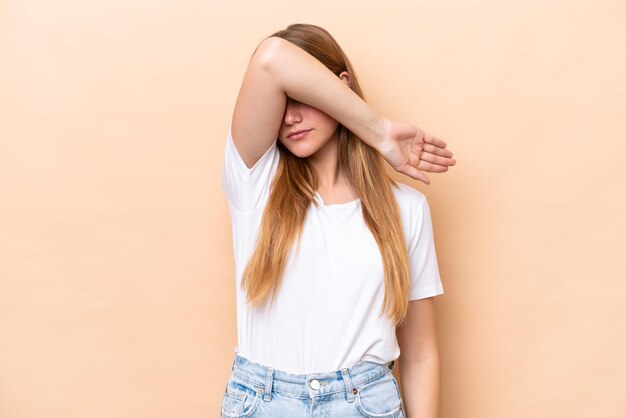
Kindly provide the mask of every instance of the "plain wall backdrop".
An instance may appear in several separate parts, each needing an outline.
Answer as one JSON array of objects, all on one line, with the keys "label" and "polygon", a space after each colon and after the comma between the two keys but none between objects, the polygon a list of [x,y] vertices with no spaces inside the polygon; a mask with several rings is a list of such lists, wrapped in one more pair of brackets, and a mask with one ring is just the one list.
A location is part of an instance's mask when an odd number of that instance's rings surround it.
[{"label": "plain wall backdrop", "polygon": [[626,153],[626,3],[622,1],[386,1],[303,2],[113,1],[109,2],[6,0],[0,4],[0,418],[126,418],[217,417],[236,342],[234,265],[229,214],[219,181],[226,136],[240,84],[253,49],[266,36],[292,23],[313,23],[329,30],[351,58],[370,105],[387,117],[417,126],[445,140],[458,162],[447,174],[432,174],[430,187],[390,170],[394,178],[425,192],[431,207],[444,294],[436,299],[442,371],[441,418],[623,418],[626,414],[626,325],[624,321],[626,282],[626,171],[623,158]]}]

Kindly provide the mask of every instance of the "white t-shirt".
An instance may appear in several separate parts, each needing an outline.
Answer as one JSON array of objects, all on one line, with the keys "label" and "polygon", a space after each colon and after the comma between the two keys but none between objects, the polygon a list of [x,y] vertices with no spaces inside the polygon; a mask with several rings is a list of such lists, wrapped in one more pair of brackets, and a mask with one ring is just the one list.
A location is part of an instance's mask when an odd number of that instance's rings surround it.
[{"label": "white t-shirt", "polygon": [[[232,141],[232,131],[229,127],[220,184],[227,197],[231,216],[236,279],[237,325],[238,342],[234,352],[257,363],[294,374],[320,373],[338,370],[362,360],[384,363],[398,358],[400,354],[393,323],[384,315],[378,318],[384,295],[384,277],[382,257],[375,240],[362,218],[360,199],[345,203],[325,205],[320,194],[315,195],[321,206],[309,205],[298,251],[294,242],[274,305],[269,309],[270,294],[264,304],[254,309],[248,305],[245,293],[240,287],[242,275],[252,253],[264,209],[270,193],[270,184],[278,165],[280,157],[276,140],[251,169],[246,166]],[[411,287],[409,301],[444,294],[439,273],[429,207],[424,194],[400,182],[399,190],[392,186],[399,206],[409,254]]]}]

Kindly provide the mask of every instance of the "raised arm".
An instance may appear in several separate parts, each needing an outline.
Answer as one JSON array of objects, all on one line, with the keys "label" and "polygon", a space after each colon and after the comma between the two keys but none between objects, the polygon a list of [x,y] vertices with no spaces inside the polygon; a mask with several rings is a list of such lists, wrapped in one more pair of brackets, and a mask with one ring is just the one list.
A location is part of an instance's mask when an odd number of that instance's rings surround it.
[{"label": "raised arm", "polygon": [[364,101],[327,68],[310,54],[288,41],[278,37],[268,37],[259,44],[248,65],[235,106],[232,124],[233,141],[247,166],[252,167],[271,145],[278,135],[285,109],[287,96],[321,110],[341,123],[369,144],[375,146],[383,133],[385,120],[379,115]]},{"label": "raised arm", "polygon": [[434,172],[438,173],[447,171],[448,167],[457,164],[444,141],[411,124],[393,121],[378,114],[375,110],[321,63],[306,52],[290,42],[278,37],[271,37],[266,40],[271,44],[267,57],[267,67],[276,80],[280,89],[290,97],[321,110],[349,129],[365,142],[378,151],[395,170],[430,185],[430,180],[422,171]]},{"label": "raised arm", "polygon": [[258,45],[248,64],[235,105],[231,126],[233,142],[246,165],[251,169],[265,153],[277,138],[284,114],[287,97],[279,85],[275,76],[269,72],[268,64],[275,48],[273,42],[266,39]]},{"label": "raised arm", "polygon": [[415,126],[389,120],[379,114],[319,61],[305,51],[288,41],[279,37],[268,37],[260,43],[250,61],[235,107],[232,125],[233,140],[246,164],[250,167],[263,155],[277,137],[283,119],[287,96],[321,110],[349,129],[370,146],[379,151],[396,170],[428,184],[428,178],[417,170],[440,172],[447,170],[447,166],[455,163],[450,152],[443,141],[426,133]]},{"label": "raised arm", "polygon": [[290,42],[278,37],[271,37],[266,40],[272,43],[267,62],[270,73],[274,75],[279,88],[289,97],[318,109],[329,115],[346,127],[371,146],[376,148],[385,131],[386,119],[381,116],[366,102],[362,99],[324,65],[305,51]]}]

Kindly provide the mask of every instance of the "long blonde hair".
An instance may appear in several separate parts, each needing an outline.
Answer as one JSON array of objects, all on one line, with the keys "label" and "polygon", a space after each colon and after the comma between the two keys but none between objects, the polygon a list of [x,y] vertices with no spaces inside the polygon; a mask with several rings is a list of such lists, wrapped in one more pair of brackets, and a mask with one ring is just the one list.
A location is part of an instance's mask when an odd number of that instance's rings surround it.
[{"label": "long blonde hair", "polygon": [[[382,155],[339,123],[338,128],[338,164],[361,200],[362,215],[378,246],[383,260],[385,288],[384,299],[379,316],[386,312],[396,326],[402,322],[406,315],[410,285],[409,278],[409,258],[398,207],[391,186],[398,187],[397,183],[384,172]],[[308,206],[312,204],[316,205],[317,176],[305,160],[294,155],[278,140],[277,148],[280,153],[280,160],[275,176],[272,181],[268,202],[263,212],[259,234],[250,259],[243,273],[241,286],[245,289],[250,305],[255,307],[262,303],[271,292],[273,301],[279,288],[290,250],[295,240],[300,238]],[[351,89],[365,100],[352,65],[334,38],[323,28],[309,24],[293,24],[269,36],[277,36],[291,42],[313,56],[338,76],[343,71],[348,71],[351,81]]]}]

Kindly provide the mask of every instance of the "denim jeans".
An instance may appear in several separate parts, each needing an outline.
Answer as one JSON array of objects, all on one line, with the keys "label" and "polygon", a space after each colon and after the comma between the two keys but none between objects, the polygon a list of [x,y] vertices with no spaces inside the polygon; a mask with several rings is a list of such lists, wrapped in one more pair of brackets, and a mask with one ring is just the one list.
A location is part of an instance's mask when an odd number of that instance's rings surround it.
[{"label": "denim jeans", "polygon": [[392,373],[394,361],[384,364],[367,361],[361,361],[350,367],[326,373],[294,374],[264,366],[234,353],[231,375],[226,385],[221,405],[221,418],[236,418],[240,417],[255,418],[261,417],[268,418],[343,418],[358,417],[381,418],[404,418],[401,395],[397,381]]}]

